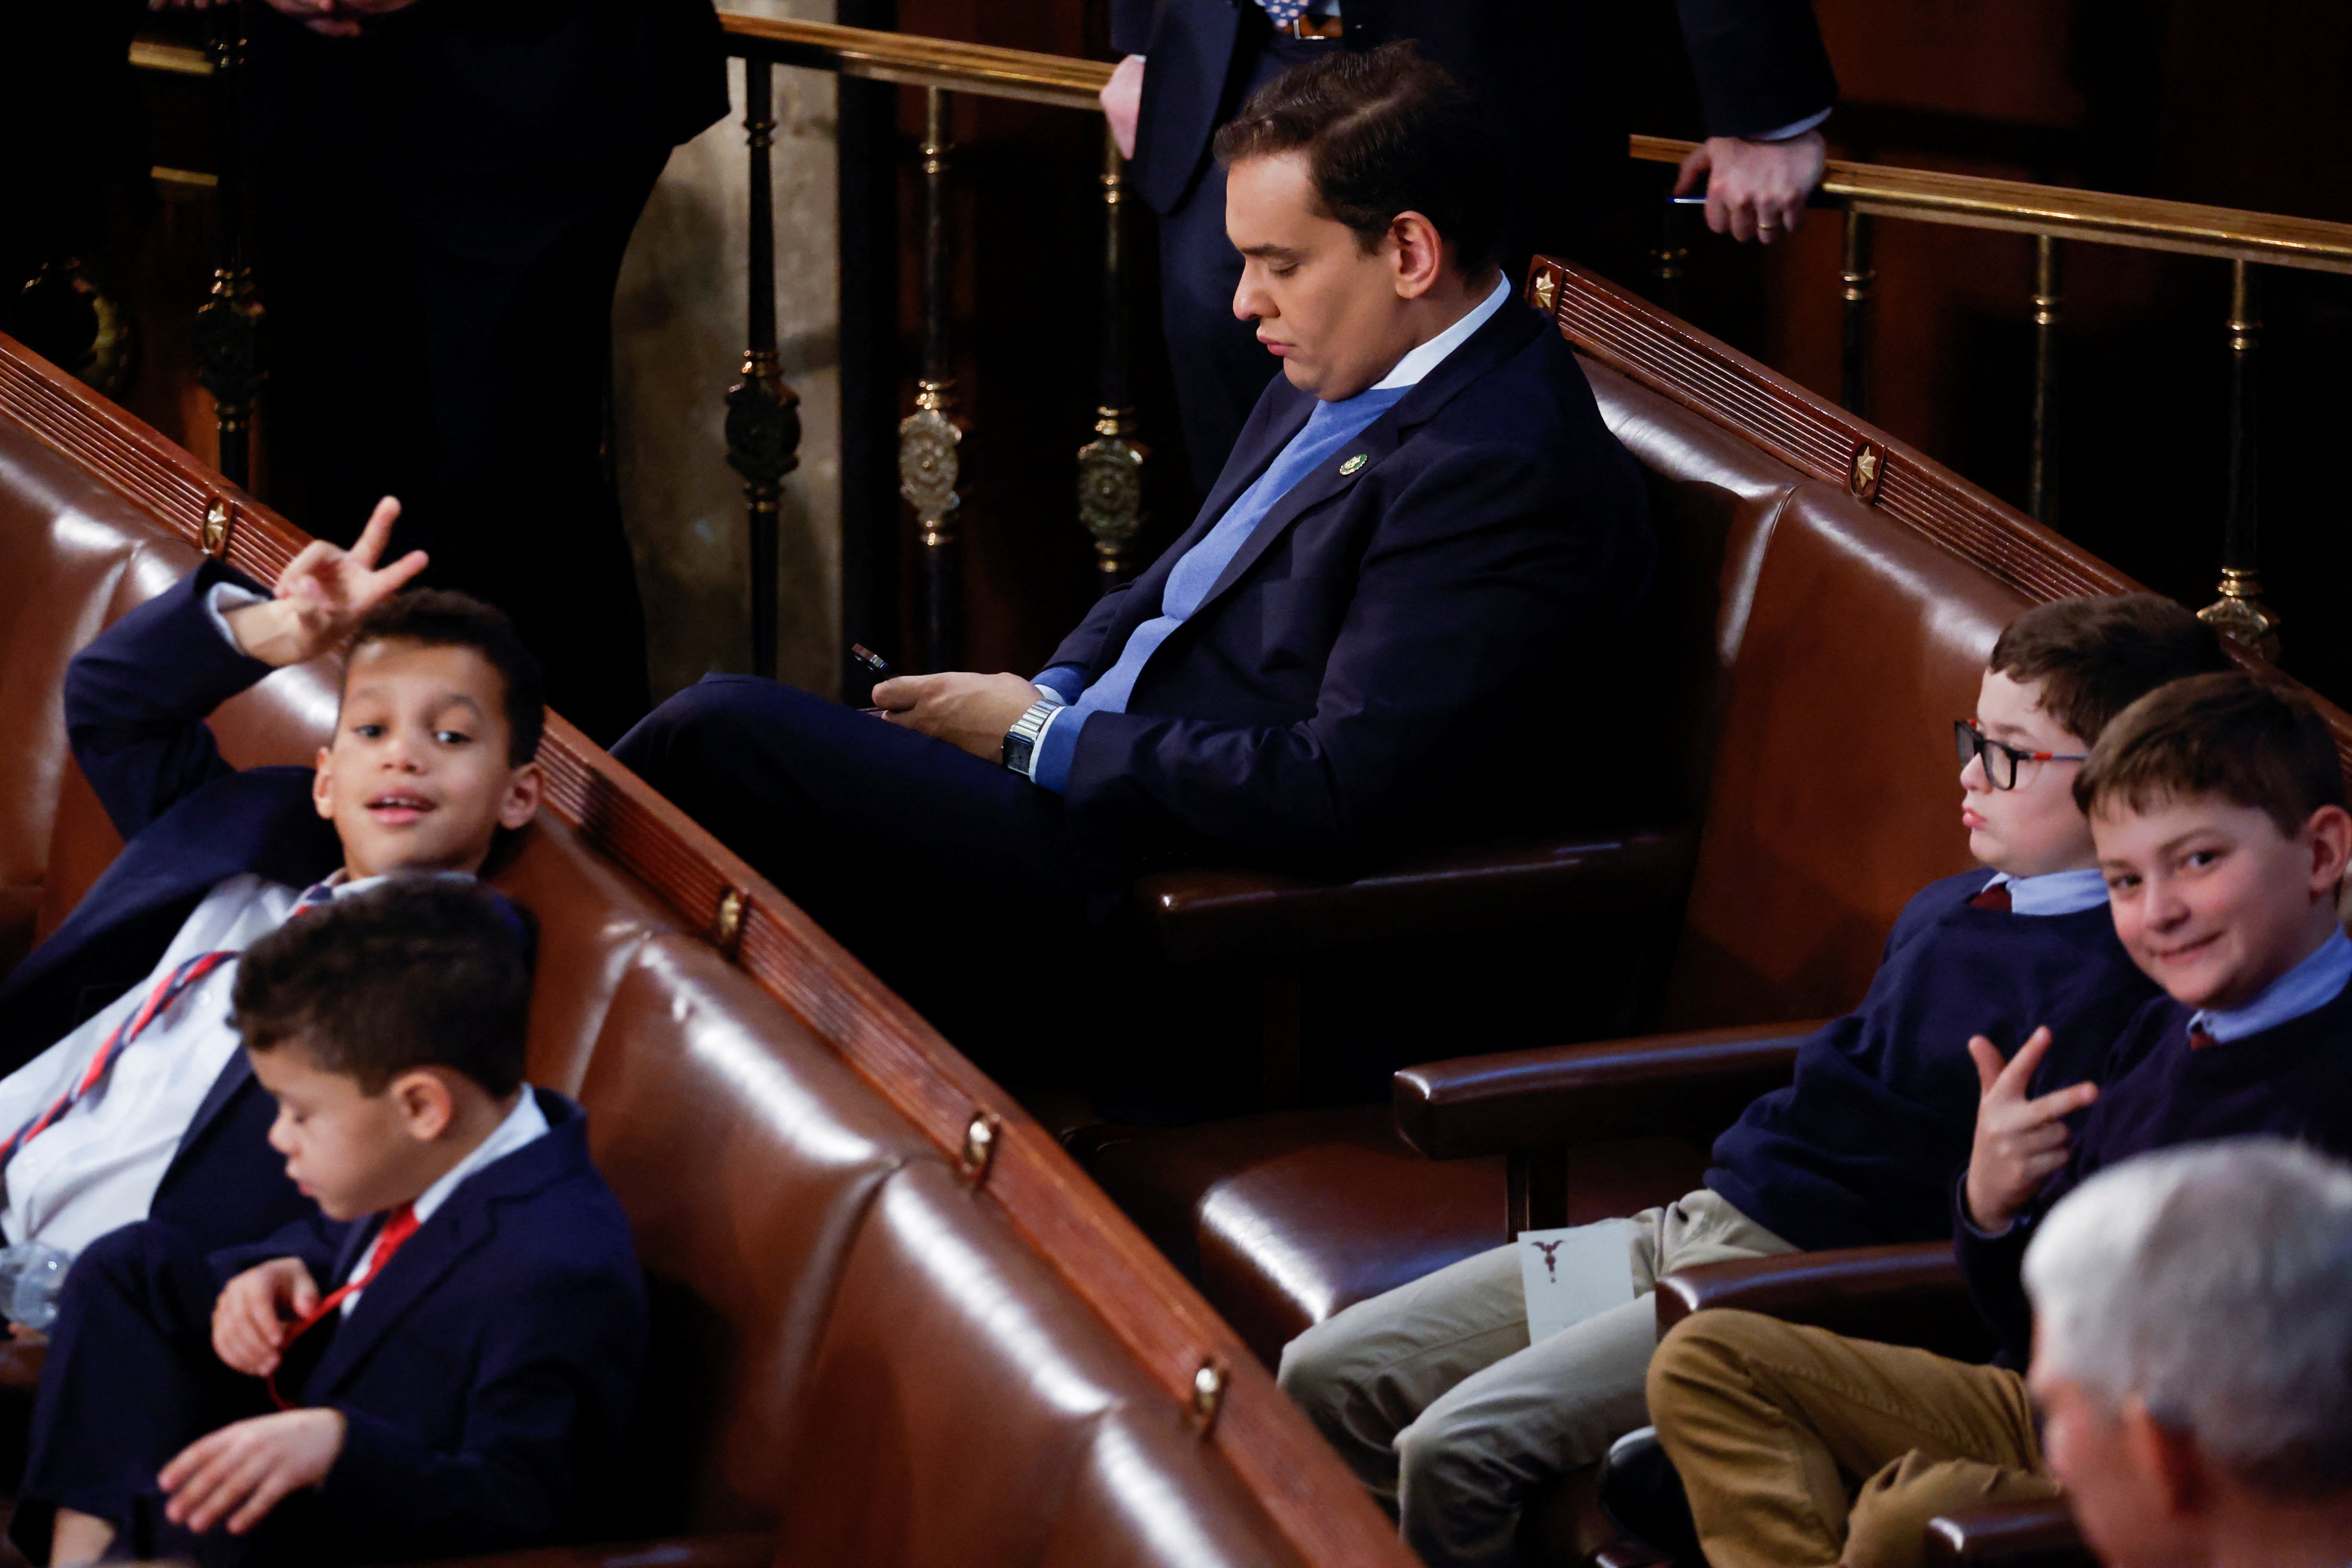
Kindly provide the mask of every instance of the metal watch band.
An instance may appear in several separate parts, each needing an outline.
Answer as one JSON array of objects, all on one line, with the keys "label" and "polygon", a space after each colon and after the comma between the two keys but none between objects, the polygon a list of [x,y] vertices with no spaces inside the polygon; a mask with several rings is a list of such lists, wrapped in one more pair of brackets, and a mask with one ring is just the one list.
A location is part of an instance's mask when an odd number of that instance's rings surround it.
[{"label": "metal watch band", "polygon": [[1031,777],[1035,744],[1049,717],[1064,704],[1052,698],[1034,702],[1016,721],[1004,737],[1000,756],[1003,766],[1025,778]]}]

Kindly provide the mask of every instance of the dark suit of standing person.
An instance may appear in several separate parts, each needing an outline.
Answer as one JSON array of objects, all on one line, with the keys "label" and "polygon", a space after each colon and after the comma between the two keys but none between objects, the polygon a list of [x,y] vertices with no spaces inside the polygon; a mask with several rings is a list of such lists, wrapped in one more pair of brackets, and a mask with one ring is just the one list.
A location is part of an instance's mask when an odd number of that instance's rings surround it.
[{"label": "dark suit of standing person", "polygon": [[671,149],[727,112],[724,46],[709,0],[272,0],[252,8],[249,132],[262,198],[261,280],[273,338],[266,414],[295,437],[313,531],[350,544],[349,525],[389,492],[405,503],[393,548],[430,552],[429,584],[463,590],[506,610],[547,668],[551,705],[607,744],[649,706],[643,621],[633,561],[603,455],[613,292],[627,239]]},{"label": "dark suit of standing person", "polygon": [[[1241,264],[1223,235],[1223,175],[1209,154],[1211,137],[1249,93],[1281,70],[1323,50],[1368,48],[1407,38],[1471,87],[1495,114],[1504,135],[1513,210],[1503,260],[1514,277],[1528,254],[1569,250],[1595,214],[1611,207],[1626,163],[1626,122],[1607,0],[1113,0],[1111,47],[1127,57],[1102,95],[1106,112],[1131,158],[1135,189],[1160,217],[1162,316],[1196,487],[1206,490],[1272,370],[1234,307]],[[1769,242],[1795,226],[1824,165],[1818,124],[1826,117],[1837,88],[1807,0],[1675,0],[1705,105],[1708,142],[1683,167],[1678,190],[1708,177],[1707,221],[1717,231]]]},{"label": "dark suit of standing person", "polygon": [[1045,1042],[1082,1041],[1083,1072],[1130,1048],[1149,1009],[1081,990],[1097,970],[1092,929],[1141,871],[1201,861],[1334,872],[1408,846],[1496,831],[1510,822],[1588,808],[1597,769],[1570,763],[1644,603],[1654,548],[1636,465],[1606,428],[1574,357],[1546,319],[1517,303],[1496,265],[1504,197],[1489,122],[1448,74],[1403,47],[1324,56],[1268,85],[1223,136],[1230,227],[1246,262],[1239,301],[1281,363],[1192,527],[1133,583],[1106,595],[1040,675],[949,673],[898,678],[875,688],[886,721],[767,680],[714,675],[666,704],[615,747],[615,755],[769,876],[961,1046],[1002,1075],[1037,1065]]}]

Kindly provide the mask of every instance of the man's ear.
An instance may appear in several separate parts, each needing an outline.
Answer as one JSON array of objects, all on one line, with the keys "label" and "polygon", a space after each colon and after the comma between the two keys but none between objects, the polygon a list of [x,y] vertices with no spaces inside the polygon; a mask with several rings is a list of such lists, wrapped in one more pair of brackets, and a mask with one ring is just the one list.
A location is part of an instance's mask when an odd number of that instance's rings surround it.
[{"label": "man's ear", "polygon": [[402,1075],[386,1089],[400,1110],[405,1132],[415,1142],[427,1142],[436,1139],[450,1123],[455,1114],[455,1102],[448,1084],[437,1074],[420,1068]]},{"label": "man's ear", "polygon": [[529,824],[538,809],[543,793],[543,777],[535,760],[511,771],[507,791],[500,803],[497,819],[501,826],[509,829],[519,829]]},{"label": "man's ear", "polygon": [[316,810],[320,818],[332,819],[331,792],[332,763],[331,747],[321,745],[315,759],[312,797]]},{"label": "man's ear", "polygon": [[2315,897],[2333,900],[2352,859],[2352,814],[2332,804],[2318,808],[2306,822],[2302,836],[2311,853],[2311,889]]},{"label": "man's ear", "polygon": [[2171,1520],[2184,1521],[2198,1519],[2210,1510],[2214,1483],[2206,1459],[2189,1434],[2159,1422],[2136,1394],[2127,1399],[2119,1417],[2123,1429],[2123,1439],[2134,1464],[2149,1481],[2149,1489]]},{"label": "man's ear", "polygon": [[1391,220],[1388,238],[1395,249],[1396,288],[1399,297],[1409,300],[1423,297],[1436,283],[1444,267],[1444,244],[1433,224],[1423,215],[1408,209]]}]

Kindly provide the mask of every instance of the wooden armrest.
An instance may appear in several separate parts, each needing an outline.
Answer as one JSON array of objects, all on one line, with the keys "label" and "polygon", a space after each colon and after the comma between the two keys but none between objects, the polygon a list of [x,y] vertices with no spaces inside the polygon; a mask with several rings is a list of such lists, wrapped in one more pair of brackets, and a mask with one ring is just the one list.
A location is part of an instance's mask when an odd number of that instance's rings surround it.
[{"label": "wooden armrest", "polygon": [[541,1548],[444,1560],[419,1568],[772,1568],[777,1560],[778,1542],[772,1533],[759,1531],[679,1537],[624,1543]]},{"label": "wooden armrest", "polygon": [[2096,1561],[2084,1542],[2067,1503],[2062,1498],[1980,1504],[1931,1520],[1926,1538],[1927,1561],[1939,1568],[1958,1568],[1971,1564],[1999,1564],[2000,1568],[2089,1568]]},{"label": "wooden armrest", "polygon": [[1157,873],[1139,879],[1132,895],[1140,922],[1166,959],[1180,963],[1273,956],[1579,919],[1623,923],[1676,915],[1687,890],[1696,840],[1694,829],[1679,827],[1534,839],[1423,853],[1341,882],[1271,872],[1210,868]]},{"label": "wooden armrest", "polygon": [[1709,1142],[1756,1098],[1790,1082],[1798,1045],[1824,1020],[1661,1036],[1465,1058],[1404,1068],[1393,1077],[1395,1124],[1402,1138],[1430,1159],[1450,1159],[1629,1138],[1684,1134]]},{"label": "wooden armrest", "polygon": [[1950,1243],[1930,1243],[1796,1253],[1700,1266],[1668,1275],[1658,1282],[1655,1303],[1661,1336],[1690,1313],[1708,1308],[1740,1308],[1863,1339],[1916,1346],[1961,1360],[1983,1362],[1994,1350],[1993,1339],[1969,1300]]}]

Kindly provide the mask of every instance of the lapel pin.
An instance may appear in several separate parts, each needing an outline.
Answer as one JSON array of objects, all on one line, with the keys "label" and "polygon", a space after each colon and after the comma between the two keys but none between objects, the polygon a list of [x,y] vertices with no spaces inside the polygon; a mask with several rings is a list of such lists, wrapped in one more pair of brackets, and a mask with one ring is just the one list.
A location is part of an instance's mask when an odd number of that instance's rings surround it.
[{"label": "lapel pin", "polygon": [[1352,475],[1360,469],[1368,460],[1368,455],[1360,453],[1350,457],[1342,463],[1339,471],[1343,476]]}]

